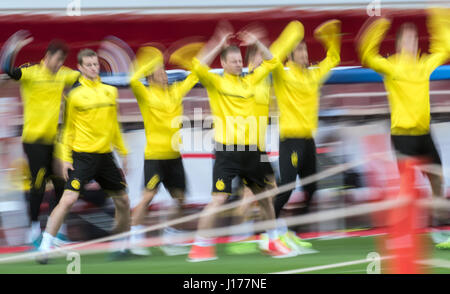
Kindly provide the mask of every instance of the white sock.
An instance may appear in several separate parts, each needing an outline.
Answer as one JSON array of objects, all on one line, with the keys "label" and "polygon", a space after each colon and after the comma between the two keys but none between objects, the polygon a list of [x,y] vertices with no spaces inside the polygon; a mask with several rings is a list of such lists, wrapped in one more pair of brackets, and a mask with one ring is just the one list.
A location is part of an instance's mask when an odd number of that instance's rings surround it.
[{"label": "white sock", "polygon": [[162,236],[164,245],[175,245],[180,244],[183,242],[180,240],[178,240],[181,236],[183,232],[183,231],[175,229],[176,228],[171,227],[167,227],[165,228],[164,228]]},{"label": "white sock", "polygon": [[63,223],[60,228],[58,232],[58,234],[61,234],[67,236],[67,225],[64,223]]},{"label": "white sock", "polygon": [[144,239],[144,233],[134,233],[145,228],[145,226],[141,225],[134,225],[136,226],[131,226],[131,231],[132,233],[129,238],[131,243],[136,243]]},{"label": "white sock", "polygon": [[212,246],[213,244],[213,239],[211,238],[207,238],[199,236],[196,236],[195,241],[195,243],[197,246],[204,247]]},{"label": "white sock", "polygon": [[30,243],[37,239],[41,233],[40,221],[33,221],[30,228],[29,232],[29,236],[28,239],[29,243]]},{"label": "white sock", "polygon": [[119,243],[118,248],[118,250],[123,252],[124,251],[128,249],[129,247],[129,239],[128,237],[125,237],[121,238],[115,241]]},{"label": "white sock", "polygon": [[165,229],[164,227],[163,234],[171,235],[174,235],[182,233],[183,231],[176,229],[172,227],[166,227]]},{"label": "white sock", "polygon": [[277,219],[277,227],[278,235],[281,235],[279,236],[286,234],[288,232],[288,228],[286,223],[284,219]]},{"label": "white sock", "polygon": [[39,248],[41,250],[50,250],[53,245],[53,242],[54,236],[44,231],[42,241]]},{"label": "white sock", "polygon": [[267,230],[267,234],[270,240],[274,240],[278,238],[278,234],[277,229],[269,229],[271,230]]}]

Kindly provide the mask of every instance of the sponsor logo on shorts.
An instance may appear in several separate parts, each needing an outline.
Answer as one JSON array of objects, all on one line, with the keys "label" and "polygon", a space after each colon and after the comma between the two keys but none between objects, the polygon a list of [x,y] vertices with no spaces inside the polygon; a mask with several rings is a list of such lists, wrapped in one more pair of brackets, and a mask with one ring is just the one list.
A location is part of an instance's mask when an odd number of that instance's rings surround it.
[{"label": "sponsor logo on shorts", "polygon": [[220,180],[217,180],[216,185],[215,185],[217,189],[217,190],[221,191],[225,189],[225,184],[222,179],[218,179]]},{"label": "sponsor logo on shorts", "polygon": [[155,174],[148,182],[146,186],[148,190],[153,190],[159,182],[160,180],[160,178],[158,174]]},{"label": "sponsor logo on shorts", "polygon": [[293,167],[297,167],[298,163],[298,156],[297,152],[294,151],[291,155],[291,162]]},{"label": "sponsor logo on shorts", "polygon": [[76,190],[79,190],[80,188],[80,181],[77,179],[75,179],[71,181],[71,187]]},{"label": "sponsor logo on shorts", "polygon": [[268,185],[272,186],[273,184],[274,183],[266,178],[264,178],[264,182],[267,186]]},{"label": "sponsor logo on shorts", "polygon": [[40,168],[37,174],[35,181],[35,185],[34,185],[36,189],[40,189],[42,185],[44,182],[46,171],[46,169],[44,168]]}]

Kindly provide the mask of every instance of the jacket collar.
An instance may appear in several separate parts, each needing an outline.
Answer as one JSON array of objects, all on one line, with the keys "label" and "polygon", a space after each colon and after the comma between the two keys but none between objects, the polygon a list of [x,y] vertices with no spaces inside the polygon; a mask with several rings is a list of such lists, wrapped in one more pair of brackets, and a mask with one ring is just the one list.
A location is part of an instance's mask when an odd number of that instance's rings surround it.
[{"label": "jacket collar", "polygon": [[57,74],[55,73],[54,73],[45,65],[44,60],[41,60],[40,63],[41,70],[46,74],[53,75]]},{"label": "jacket collar", "polygon": [[89,87],[96,87],[101,84],[101,80],[100,77],[98,77],[93,81],[88,79],[83,76],[82,75],[79,79],[79,82],[83,85]]}]

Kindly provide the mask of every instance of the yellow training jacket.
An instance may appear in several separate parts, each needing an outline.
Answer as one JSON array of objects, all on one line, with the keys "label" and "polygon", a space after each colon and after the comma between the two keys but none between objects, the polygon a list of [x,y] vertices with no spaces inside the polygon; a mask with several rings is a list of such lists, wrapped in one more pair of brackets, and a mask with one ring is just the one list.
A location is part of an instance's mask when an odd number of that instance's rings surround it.
[{"label": "yellow training jacket", "polygon": [[24,110],[24,121],[22,137],[23,142],[28,143],[37,143],[50,145],[54,143],[56,138],[63,90],[67,86],[72,86],[77,80],[80,74],[78,71],[74,71],[64,66],[60,68],[58,72],[54,74],[42,63],[28,67],[21,68],[21,79],[20,77],[22,99]]},{"label": "yellow training jacket", "polygon": [[273,73],[273,81],[275,93],[278,103],[280,115],[280,119],[279,126],[281,139],[288,138],[312,138],[317,128],[318,122],[319,99],[320,95],[319,91],[327,75],[331,69],[339,64],[340,60],[339,52],[337,44],[328,49],[326,58],[317,65],[317,67],[304,69],[292,62],[287,62],[287,71],[280,62]]},{"label": "yellow training jacket", "polygon": [[143,117],[147,142],[145,150],[145,159],[172,159],[180,157],[179,146],[181,138],[179,132],[182,121],[181,117],[183,113],[182,99],[195,85],[198,81],[197,77],[191,74],[182,82],[172,84],[168,87],[164,88],[154,85],[146,87],[138,80],[145,75],[150,75],[158,66],[162,65],[162,58],[158,57],[149,62],[147,65],[133,75],[130,80],[130,86],[138,102]]},{"label": "yellow training jacket", "polygon": [[268,123],[269,111],[269,107],[271,95],[271,88],[270,79],[266,78],[256,85],[254,89],[255,95],[255,101],[254,114],[256,117],[257,123],[258,147],[260,151],[265,151],[265,146],[266,134]]},{"label": "yellow training jacket", "polygon": [[391,133],[394,135],[421,135],[429,133],[430,123],[430,109],[429,82],[431,73],[440,65],[446,62],[449,57],[450,52],[443,50],[429,55],[413,56],[405,52],[399,53],[386,58],[379,55],[379,47],[383,38],[390,26],[390,21],[382,18],[372,23],[365,31],[359,40],[358,51],[363,65],[371,68],[384,76],[384,82],[388,95],[391,113]]},{"label": "yellow training jacket", "polygon": [[225,73],[221,76],[217,74],[209,72],[209,67],[203,65],[194,57],[192,73],[196,74],[202,84],[207,90],[210,101],[210,106],[214,117],[215,141],[225,145],[257,145],[257,125],[256,118],[254,114],[255,102],[255,96],[254,87],[267,77],[270,72],[278,62],[276,58],[265,61],[252,73],[245,76],[237,76]]},{"label": "yellow training jacket", "polygon": [[99,77],[95,82],[82,77],[79,79],[80,85],[71,90],[66,100],[66,106],[64,123],[62,141],[62,159],[68,162],[72,162],[72,150],[77,152],[96,153],[111,153],[114,146],[122,156],[128,153],[123,140],[118,120],[118,106],[117,102],[118,94],[117,88],[102,83]]}]

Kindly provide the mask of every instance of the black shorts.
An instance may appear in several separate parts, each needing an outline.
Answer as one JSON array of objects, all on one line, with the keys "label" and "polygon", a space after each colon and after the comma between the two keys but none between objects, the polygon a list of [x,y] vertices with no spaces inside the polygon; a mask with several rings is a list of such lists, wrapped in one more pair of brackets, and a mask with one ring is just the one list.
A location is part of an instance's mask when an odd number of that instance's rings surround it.
[{"label": "black shorts", "polygon": [[264,151],[259,151],[260,153],[260,163],[263,174],[267,177],[274,177],[274,170],[271,163],[270,163],[268,154]]},{"label": "black shorts", "polygon": [[[280,140],[279,150],[280,186],[295,181],[298,175],[302,179],[314,174],[317,172],[316,153],[316,148],[314,139],[300,138],[288,138],[290,139]],[[316,182],[312,182],[312,186],[316,185]]]},{"label": "black shorts", "polygon": [[407,135],[391,135],[392,143],[396,151],[403,155],[419,157],[425,158],[436,164],[442,165],[441,160],[439,154],[436,149],[434,142],[430,134],[415,136]]},{"label": "black shorts", "polygon": [[173,188],[180,189],[184,191],[186,190],[186,184],[184,167],[182,161],[181,156],[180,158],[165,160],[145,160],[144,164],[144,168],[145,188],[148,190],[153,190],[157,188],[162,181],[165,188],[168,189]]},{"label": "black shorts", "polygon": [[46,178],[53,174],[53,169],[52,165],[53,161],[53,154],[54,146],[52,145],[37,144],[33,143],[31,144],[27,143],[23,143],[23,148],[28,160],[29,169],[31,174],[32,186],[36,188],[40,188],[46,182]]},{"label": "black shorts", "polygon": [[[215,151],[215,160],[213,170],[213,193],[221,193],[232,194],[232,182],[235,177],[240,177],[247,186],[251,187],[256,185],[262,188],[267,186],[267,182],[263,169],[261,168],[260,155],[261,155],[260,151],[248,151],[252,149],[248,146],[244,146],[246,147],[244,151],[235,151],[240,149],[236,145],[233,151]],[[217,149],[220,150],[227,150],[225,146]]]},{"label": "black shorts", "polygon": [[126,182],[122,170],[117,165],[112,153],[105,153],[101,154],[95,153],[81,153],[73,151],[72,154],[74,171],[69,170],[69,179],[66,184],[65,189],[80,192],[83,186],[92,180],[94,180],[100,185],[103,190],[110,191],[119,191],[126,190]]}]

